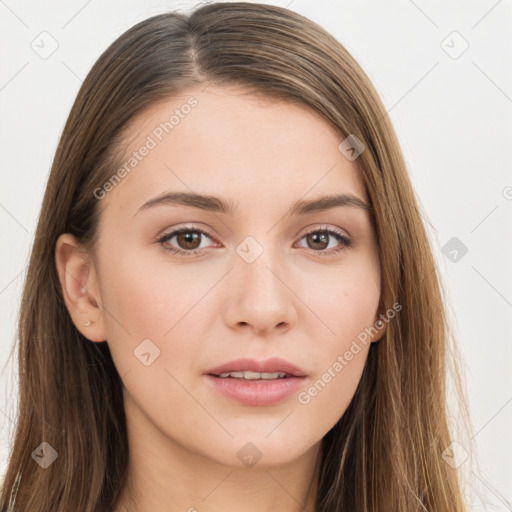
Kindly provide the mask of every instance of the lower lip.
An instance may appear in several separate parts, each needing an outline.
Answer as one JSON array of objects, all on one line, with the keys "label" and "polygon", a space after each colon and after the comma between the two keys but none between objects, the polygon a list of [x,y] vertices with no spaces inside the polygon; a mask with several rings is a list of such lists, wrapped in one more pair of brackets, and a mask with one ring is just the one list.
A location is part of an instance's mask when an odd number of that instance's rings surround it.
[{"label": "lower lip", "polygon": [[222,378],[211,375],[206,375],[207,379],[220,393],[229,398],[245,405],[256,406],[268,406],[278,404],[296,392],[303,385],[304,377],[293,377],[271,380],[258,380],[260,379],[249,380],[233,378]]}]

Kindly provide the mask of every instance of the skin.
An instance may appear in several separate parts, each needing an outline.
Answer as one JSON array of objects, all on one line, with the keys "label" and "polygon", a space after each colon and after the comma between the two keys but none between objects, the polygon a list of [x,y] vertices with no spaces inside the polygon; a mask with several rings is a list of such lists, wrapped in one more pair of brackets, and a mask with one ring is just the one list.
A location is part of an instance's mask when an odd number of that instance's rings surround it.
[{"label": "skin", "polygon": [[[257,99],[239,87],[212,87],[188,90],[138,116],[130,126],[128,154],[140,147],[156,127],[192,96],[199,102],[124,179],[101,199],[100,239],[94,252],[86,252],[70,234],[61,235],[56,246],[56,261],[66,305],[77,328],[92,342],[107,341],[123,383],[130,450],[130,480],[133,502],[126,491],[116,512],[135,510],[145,512],[242,510],[250,511],[314,511],[316,464],[322,438],[343,415],[357,388],[371,342],[381,338],[385,325],[307,404],[299,403],[296,393],[274,406],[249,406],[230,400],[207,384],[204,374],[207,370],[242,356],[262,360],[275,356],[289,360],[307,373],[301,391],[307,390],[348,350],[358,335],[377,321],[380,276],[377,241],[366,211],[346,205],[298,217],[286,217],[294,201],[347,192],[369,202],[355,162],[347,159],[337,148],[343,139],[322,116],[302,105]],[[161,205],[136,212],[147,201],[167,191],[203,193],[234,201],[238,205],[235,216],[185,206]],[[206,230],[194,244],[177,237],[159,244],[160,237],[184,226]],[[161,354],[147,367],[133,353],[145,338],[157,346]],[[250,264],[235,250],[250,235],[264,251]],[[354,243],[337,254],[331,251],[344,244],[331,235],[319,241],[305,235],[314,229],[325,235],[326,230],[339,230]],[[262,459],[249,468],[236,455],[248,441],[257,447]],[[188,251],[198,247],[202,253],[183,257],[163,250],[165,245]],[[93,322],[89,328],[82,325],[87,318]]]}]

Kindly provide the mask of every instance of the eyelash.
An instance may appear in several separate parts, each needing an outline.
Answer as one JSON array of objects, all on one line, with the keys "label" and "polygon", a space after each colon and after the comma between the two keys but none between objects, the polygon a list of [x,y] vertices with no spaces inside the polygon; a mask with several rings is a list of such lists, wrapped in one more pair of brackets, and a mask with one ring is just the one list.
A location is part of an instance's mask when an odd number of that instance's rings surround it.
[{"label": "eyelash", "polygon": [[[177,249],[164,244],[168,241],[179,234],[192,232],[196,233],[200,233],[211,239],[213,238],[205,231],[201,229],[193,227],[184,227],[166,234],[157,240],[157,243],[159,243],[165,251],[187,257],[201,253],[202,249],[187,250]],[[321,227],[306,233],[299,239],[301,240],[308,235],[316,233],[326,233],[335,237],[341,244],[336,248],[328,251],[324,250],[316,251],[312,250],[314,256],[322,257],[329,256],[339,253],[353,246],[353,241],[345,235],[335,230]]]}]

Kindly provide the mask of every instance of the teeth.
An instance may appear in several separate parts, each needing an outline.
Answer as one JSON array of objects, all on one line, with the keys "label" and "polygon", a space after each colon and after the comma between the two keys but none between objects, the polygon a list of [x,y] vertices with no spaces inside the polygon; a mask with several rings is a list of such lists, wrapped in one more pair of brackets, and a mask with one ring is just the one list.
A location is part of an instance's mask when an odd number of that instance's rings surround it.
[{"label": "teeth", "polygon": [[238,371],[240,372],[231,372],[221,373],[218,377],[225,378],[229,377],[236,378],[241,378],[249,380],[262,379],[270,379],[285,378],[287,374],[285,372],[263,373],[248,371],[242,371],[244,372]]}]

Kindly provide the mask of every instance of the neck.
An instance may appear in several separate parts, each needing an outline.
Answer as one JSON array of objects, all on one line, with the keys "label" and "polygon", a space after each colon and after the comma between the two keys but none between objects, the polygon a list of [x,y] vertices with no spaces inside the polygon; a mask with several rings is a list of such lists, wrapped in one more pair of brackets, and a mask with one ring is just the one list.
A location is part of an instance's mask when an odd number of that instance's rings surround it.
[{"label": "neck", "polygon": [[128,474],[128,481],[115,512],[211,512],[221,510],[243,510],[247,512],[262,512],[279,510],[283,512],[316,512],[316,502],[320,443],[315,444],[298,458],[283,465],[267,467],[238,467],[225,465],[203,455],[190,450],[161,433],[148,435],[148,431],[137,433],[137,426],[128,424],[128,433],[130,450]]}]

